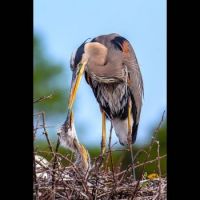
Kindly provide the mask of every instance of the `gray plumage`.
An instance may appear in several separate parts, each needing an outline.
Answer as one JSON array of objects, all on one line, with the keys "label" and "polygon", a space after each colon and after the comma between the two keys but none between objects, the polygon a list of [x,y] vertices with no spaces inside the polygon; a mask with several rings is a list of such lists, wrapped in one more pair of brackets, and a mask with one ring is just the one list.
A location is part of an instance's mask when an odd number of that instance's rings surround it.
[{"label": "gray plumage", "polygon": [[128,144],[127,138],[128,130],[127,123],[128,99],[131,98],[132,110],[132,116],[131,120],[133,143],[135,142],[141,112],[143,92],[143,82],[142,77],[135,53],[131,45],[128,40],[117,34],[113,33],[114,34],[104,35],[95,38],[89,42],[84,42],[77,50],[71,59],[71,67],[74,72],[77,67],[77,64],[81,62],[87,61],[87,65],[85,71],[86,80],[93,90],[95,96],[101,108],[106,112],[107,116],[112,122],[117,135],[121,144]]}]

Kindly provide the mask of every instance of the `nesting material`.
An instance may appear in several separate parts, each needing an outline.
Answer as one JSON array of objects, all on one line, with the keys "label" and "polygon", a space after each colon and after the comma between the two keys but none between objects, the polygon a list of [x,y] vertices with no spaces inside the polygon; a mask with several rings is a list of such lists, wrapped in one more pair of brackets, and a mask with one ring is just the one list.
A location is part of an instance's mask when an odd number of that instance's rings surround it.
[{"label": "nesting material", "polygon": [[[149,200],[157,199],[160,200],[167,200],[167,183],[166,176],[164,179],[163,177],[155,178],[150,179],[146,177],[142,178],[138,185],[138,181],[133,181],[133,176],[132,178],[130,171],[128,174],[126,170],[122,171],[116,168],[113,172],[111,169],[105,170],[103,166],[99,168],[95,160],[93,160],[95,167],[90,170],[87,177],[72,165],[65,167],[57,167],[54,171],[51,167],[49,172],[52,174],[55,171],[54,181],[49,181],[43,176],[39,176],[37,179],[38,193],[37,195],[41,200],[46,199],[51,199],[52,195],[55,195],[55,199],[60,199],[58,200],[67,199],[83,199],[81,200],[92,199],[104,200],[111,199],[124,199]],[[57,154],[58,158],[66,159],[59,154]],[[49,171],[45,168],[43,168],[44,171]],[[52,190],[52,184],[55,187]]]}]

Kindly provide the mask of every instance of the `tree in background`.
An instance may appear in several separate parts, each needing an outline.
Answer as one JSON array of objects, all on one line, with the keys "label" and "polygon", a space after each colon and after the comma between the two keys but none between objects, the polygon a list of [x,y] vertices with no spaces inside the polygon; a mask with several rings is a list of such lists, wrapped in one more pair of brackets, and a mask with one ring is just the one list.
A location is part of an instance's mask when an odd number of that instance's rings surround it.
[{"label": "tree in background", "polygon": [[43,102],[35,103],[34,106],[34,110],[38,112],[39,111],[44,111],[48,115],[54,115],[64,113],[66,112],[67,98],[67,90],[69,86],[68,86],[66,81],[62,78],[62,79],[66,84],[59,84],[58,81],[63,75],[64,67],[60,64],[55,62],[49,58],[45,52],[45,48],[42,43],[41,39],[38,35],[34,35],[33,46],[34,44],[34,69],[33,74],[34,82],[33,95],[35,99],[39,98],[43,96],[48,96],[52,94],[52,97],[48,99]]},{"label": "tree in background", "polygon": [[[48,98],[43,101],[38,102],[34,104],[34,114],[39,112],[44,111],[46,115],[46,122],[51,139],[55,142],[57,138],[56,132],[59,124],[61,125],[64,121],[66,116],[67,108],[69,93],[71,78],[71,73],[69,76],[66,72],[70,72],[70,68],[65,67],[61,64],[52,59],[47,53],[45,45],[43,45],[43,38],[35,33],[33,40],[34,54],[33,82],[33,96],[35,101],[41,97],[52,95],[51,98]],[[80,124],[76,124],[76,128],[78,133],[82,133],[84,129],[84,126]],[[34,124],[37,124],[37,115],[34,119]],[[72,110],[76,111],[76,102]],[[60,116],[62,120],[58,121],[58,119]],[[66,62],[67,65],[70,62]]]}]

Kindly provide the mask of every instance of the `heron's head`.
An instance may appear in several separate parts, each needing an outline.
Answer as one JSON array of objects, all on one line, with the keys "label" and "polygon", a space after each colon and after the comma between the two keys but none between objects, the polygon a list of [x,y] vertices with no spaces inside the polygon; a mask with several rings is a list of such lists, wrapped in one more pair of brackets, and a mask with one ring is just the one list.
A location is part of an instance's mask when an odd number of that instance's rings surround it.
[{"label": "heron's head", "polygon": [[72,107],[75,100],[76,94],[78,90],[82,76],[86,70],[87,72],[88,70],[88,66],[92,66],[90,68],[91,71],[92,67],[94,67],[98,65],[102,65],[106,62],[107,52],[107,48],[103,45],[97,42],[85,42],[71,55],[70,65],[72,72],[72,77],[70,93],[68,108],[69,112],[71,112]]}]

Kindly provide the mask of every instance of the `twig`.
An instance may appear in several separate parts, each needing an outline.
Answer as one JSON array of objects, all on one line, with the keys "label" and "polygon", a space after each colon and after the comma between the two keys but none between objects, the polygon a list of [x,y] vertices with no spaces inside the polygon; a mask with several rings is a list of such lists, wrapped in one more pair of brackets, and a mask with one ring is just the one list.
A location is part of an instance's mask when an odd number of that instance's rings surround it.
[{"label": "twig", "polygon": [[64,196],[58,193],[58,192],[54,193],[63,199],[63,200],[66,199],[68,200],[69,198],[66,196]]},{"label": "twig", "polygon": [[36,200],[38,200],[39,196],[39,192],[37,179],[36,174],[35,159],[35,154],[33,151],[33,174],[34,186],[36,198]]},{"label": "twig", "polygon": [[52,146],[52,145],[49,139],[47,130],[46,129],[45,115],[45,113],[44,112],[40,113],[42,114],[43,124],[43,128],[44,132],[42,133],[44,133],[48,143],[50,151],[53,153],[54,156],[54,152]]},{"label": "twig", "polygon": [[[162,155],[164,156],[160,156],[159,158],[152,159],[154,160],[147,161],[145,162],[134,166],[135,169],[145,165],[154,163],[155,162],[159,160],[157,159],[162,159],[166,157],[168,155]],[[115,175],[118,176],[119,176],[129,171],[131,167],[131,164],[127,169]]]},{"label": "twig", "polygon": [[129,146],[131,154],[131,160],[132,164],[131,165],[132,169],[133,179],[135,182],[136,178],[135,171],[134,162],[133,151],[132,146],[130,143]]},{"label": "twig", "polygon": [[[130,149],[112,149],[112,148],[111,146],[112,152],[117,152],[120,151],[118,152],[130,151]],[[110,151],[111,150],[107,150],[106,153],[109,153]]]},{"label": "twig", "polygon": [[162,173],[161,175],[160,161],[160,145],[158,140],[157,143],[157,153],[158,163],[158,167],[159,175],[161,178]]},{"label": "twig", "polygon": [[[162,117],[159,124],[158,125],[154,133],[154,137],[153,135],[152,140],[148,150],[148,155],[146,157],[145,162],[147,162],[148,158],[149,160],[151,150],[153,145],[155,141],[155,139],[157,136],[157,134],[159,130],[164,119],[165,110],[162,115]],[[139,184],[142,178],[143,172],[144,174],[144,169],[145,165],[143,165],[142,172],[140,175],[140,177],[138,181],[132,197],[131,200],[133,200],[133,197],[134,199],[136,193],[138,190]]]},{"label": "twig", "polygon": [[55,170],[57,163],[58,162],[56,153],[58,152],[59,145],[60,143],[58,138],[57,141],[54,157],[53,166],[52,184],[52,189],[55,193]]},{"label": "twig", "polygon": [[158,159],[158,157],[152,160],[148,161],[145,162],[137,165],[134,167],[136,168],[140,167],[144,165],[151,164],[161,159],[166,157],[168,155],[162,155],[164,156],[160,156]]},{"label": "twig", "polygon": [[145,153],[147,156],[147,152],[143,149],[141,149],[137,151],[135,155],[133,160],[135,161],[136,157],[138,157],[140,153]]},{"label": "twig", "polygon": [[155,141],[157,142],[157,152],[158,164],[157,162],[158,166],[159,178],[159,192],[158,199],[159,199],[161,192],[161,174],[162,176],[161,172],[160,161],[160,145],[159,141]]},{"label": "twig", "polygon": [[51,94],[48,96],[43,96],[35,100],[33,100],[33,103],[37,103],[43,101],[47,99],[52,98],[53,95]]},{"label": "twig", "polygon": [[105,165],[105,169],[108,170],[108,165],[109,159],[111,155],[111,144],[112,136],[112,132],[113,126],[111,121],[110,133],[109,137],[108,150],[106,153],[107,153],[106,164]]},{"label": "twig", "polygon": [[111,121],[110,133],[109,140],[109,153],[110,157],[109,155],[111,163],[111,168],[113,179],[114,186],[113,190],[115,190],[116,184],[115,176],[114,171],[113,163],[112,156],[111,146],[112,132],[113,126]]},{"label": "twig", "polygon": [[39,124],[40,118],[41,115],[39,113],[37,119],[36,124],[36,128],[32,130],[34,130],[33,134],[33,138],[35,138],[38,128]]}]

